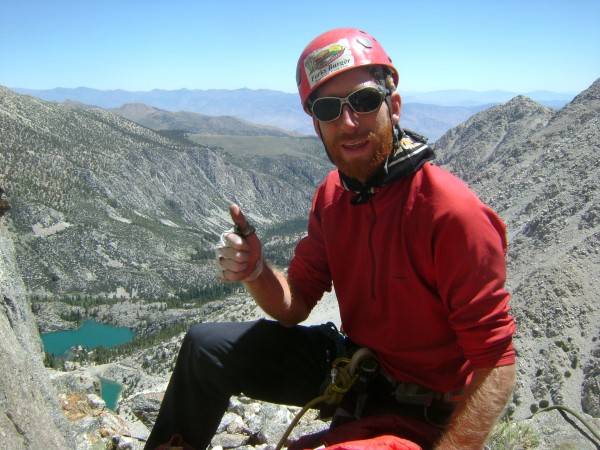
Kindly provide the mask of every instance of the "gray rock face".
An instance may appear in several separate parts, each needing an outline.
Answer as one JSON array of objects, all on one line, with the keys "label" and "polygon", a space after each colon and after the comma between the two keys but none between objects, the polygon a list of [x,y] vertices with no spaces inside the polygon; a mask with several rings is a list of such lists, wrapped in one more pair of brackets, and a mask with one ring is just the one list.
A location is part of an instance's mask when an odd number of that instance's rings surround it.
[{"label": "gray rock face", "polygon": [[62,414],[66,417],[75,436],[75,441],[72,448],[80,450],[95,449],[139,449],[143,446],[140,437],[144,440],[148,436],[146,427],[140,429],[136,428],[134,423],[108,409],[105,402],[101,397],[102,393],[100,379],[88,371],[81,370],[64,373],[58,372],[51,372],[50,378],[55,387],[62,406]]},{"label": "gray rock face", "polygon": [[57,396],[49,382],[43,364],[43,349],[30,308],[26,300],[24,286],[19,272],[17,268],[16,257],[11,237],[6,228],[5,219],[0,217],[0,379],[4,381],[0,383],[0,440],[3,449],[55,449],[72,448],[72,439],[66,419],[59,406]]},{"label": "gray rock face", "polygon": [[138,449],[142,447],[141,441],[136,439],[129,423],[107,408],[101,396],[101,385],[98,377],[87,372],[76,371],[67,373],[50,371],[43,366],[43,347],[35,321],[25,294],[25,288],[17,264],[16,254],[11,235],[7,229],[6,218],[0,217],[0,381],[0,445],[3,450],[90,449]]},{"label": "gray rock face", "polygon": [[150,393],[140,392],[142,393],[137,393],[129,397],[120,407],[127,406],[132,413],[149,429],[151,429],[156,420],[164,394],[163,392],[148,392]]}]

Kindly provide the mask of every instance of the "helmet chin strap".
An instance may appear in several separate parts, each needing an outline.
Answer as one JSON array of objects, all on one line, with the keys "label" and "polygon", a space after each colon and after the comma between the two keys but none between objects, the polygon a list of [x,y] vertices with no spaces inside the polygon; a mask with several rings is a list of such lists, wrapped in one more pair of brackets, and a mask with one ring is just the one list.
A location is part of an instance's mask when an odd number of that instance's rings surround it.
[{"label": "helmet chin strap", "polygon": [[328,149],[322,136],[323,136],[323,134],[321,128],[321,122],[317,120],[317,126],[319,131],[319,135],[320,137],[326,153],[330,161],[335,165],[335,164]]},{"label": "helmet chin strap", "polygon": [[395,124],[393,122],[391,103],[391,95],[386,96],[386,103],[388,110],[390,120],[392,135],[392,144],[393,154],[400,148],[400,137],[399,137],[402,133],[399,123]]},{"label": "helmet chin strap", "polygon": [[392,126],[392,139],[394,154],[400,147],[400,139],[399,137],[402,132],[402,131],[399,124],[396,124]]}]

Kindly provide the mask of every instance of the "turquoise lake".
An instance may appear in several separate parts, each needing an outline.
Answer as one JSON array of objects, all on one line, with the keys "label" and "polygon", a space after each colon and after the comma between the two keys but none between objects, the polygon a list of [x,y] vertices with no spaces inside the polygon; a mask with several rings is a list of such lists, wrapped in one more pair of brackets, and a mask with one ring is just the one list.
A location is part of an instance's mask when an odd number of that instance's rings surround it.
[{"label": "turquoise lake", "polygon": [[132,341],[134,334],[128,327],[116,327],[92,321],[84,321],[80,328],[73,330],[66,330],[44,333],[41,336],[45,351],[60,357],[67,356],[69,349],[75,346],[82,345],[89,349],[93,349],[102,346],[109,348]]},{"label": "turquoise lake", "polygon": [[[81,345],[89,349],[93,349],[102,346],[109,348],[132,341],[134,334],[128,327],[116,327],[92,321],[86,321],[77,329],[52,332],[42,334],[41,338],[46,352],[51,353],[59,357],[67,357],[70,349],[73,347]],[[102,397],[109,409],[115,410],[122,387],[120,383],[101,378],[102,392]]]},{"label": "turquoise lake", "polygon": [[107,407],[114,411],[117,405],[119,396],[122,390],[122,384],[113,381],[101,378],[102,392],[102,397],[105,402]]}]

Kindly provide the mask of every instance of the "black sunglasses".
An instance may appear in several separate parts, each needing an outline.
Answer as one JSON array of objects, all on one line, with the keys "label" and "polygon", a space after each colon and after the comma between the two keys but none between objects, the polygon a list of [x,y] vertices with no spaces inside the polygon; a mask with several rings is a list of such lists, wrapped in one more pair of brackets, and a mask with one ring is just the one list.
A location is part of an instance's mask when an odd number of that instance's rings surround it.
[{"label": "black sunglasses", "polygon": [[343,105],[348,104],[355,113],[362,114],[371,113],[378,109],[389,92],[388,90],[381,86],[369,86],[356,90],[344,98],[334,97],[324,97],[318,98],[311,104],[311,110],[314,117],[321,122],[330,122],[340,117]]}]

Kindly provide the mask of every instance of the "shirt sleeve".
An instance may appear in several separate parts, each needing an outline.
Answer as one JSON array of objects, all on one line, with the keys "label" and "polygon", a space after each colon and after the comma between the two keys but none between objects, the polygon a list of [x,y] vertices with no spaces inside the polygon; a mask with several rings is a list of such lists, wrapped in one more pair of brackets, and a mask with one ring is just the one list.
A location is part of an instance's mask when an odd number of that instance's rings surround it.
[{"label": "shirt sleeve", "polygon": [[309,218],[307,234],[297,245],[288,272],[288,279],[301,294],[309,309],[311,311],[326,291],[331,291],[332,282],[327,257],[327,252],[322,230],[320,211],[321,206],[320,195],[324,187],[322,185],[316,192],[314,197]]},{"label": "shirt sleeve", "polygon": [[433,221],[434,226],[432,247],[434,269],[437,275],[438,291],[449,312],[449,320],[465,356],[475,368],[491,367],[512,364],[515,360],[512,338],[515,331],[515,324],[509,306],[510,295],[505,288],[507,243],[505,225],[495,212],[483,203],[464,185],[454,184],[452,194],[443,199],[444,205],[436,205],[437,214]]}]

